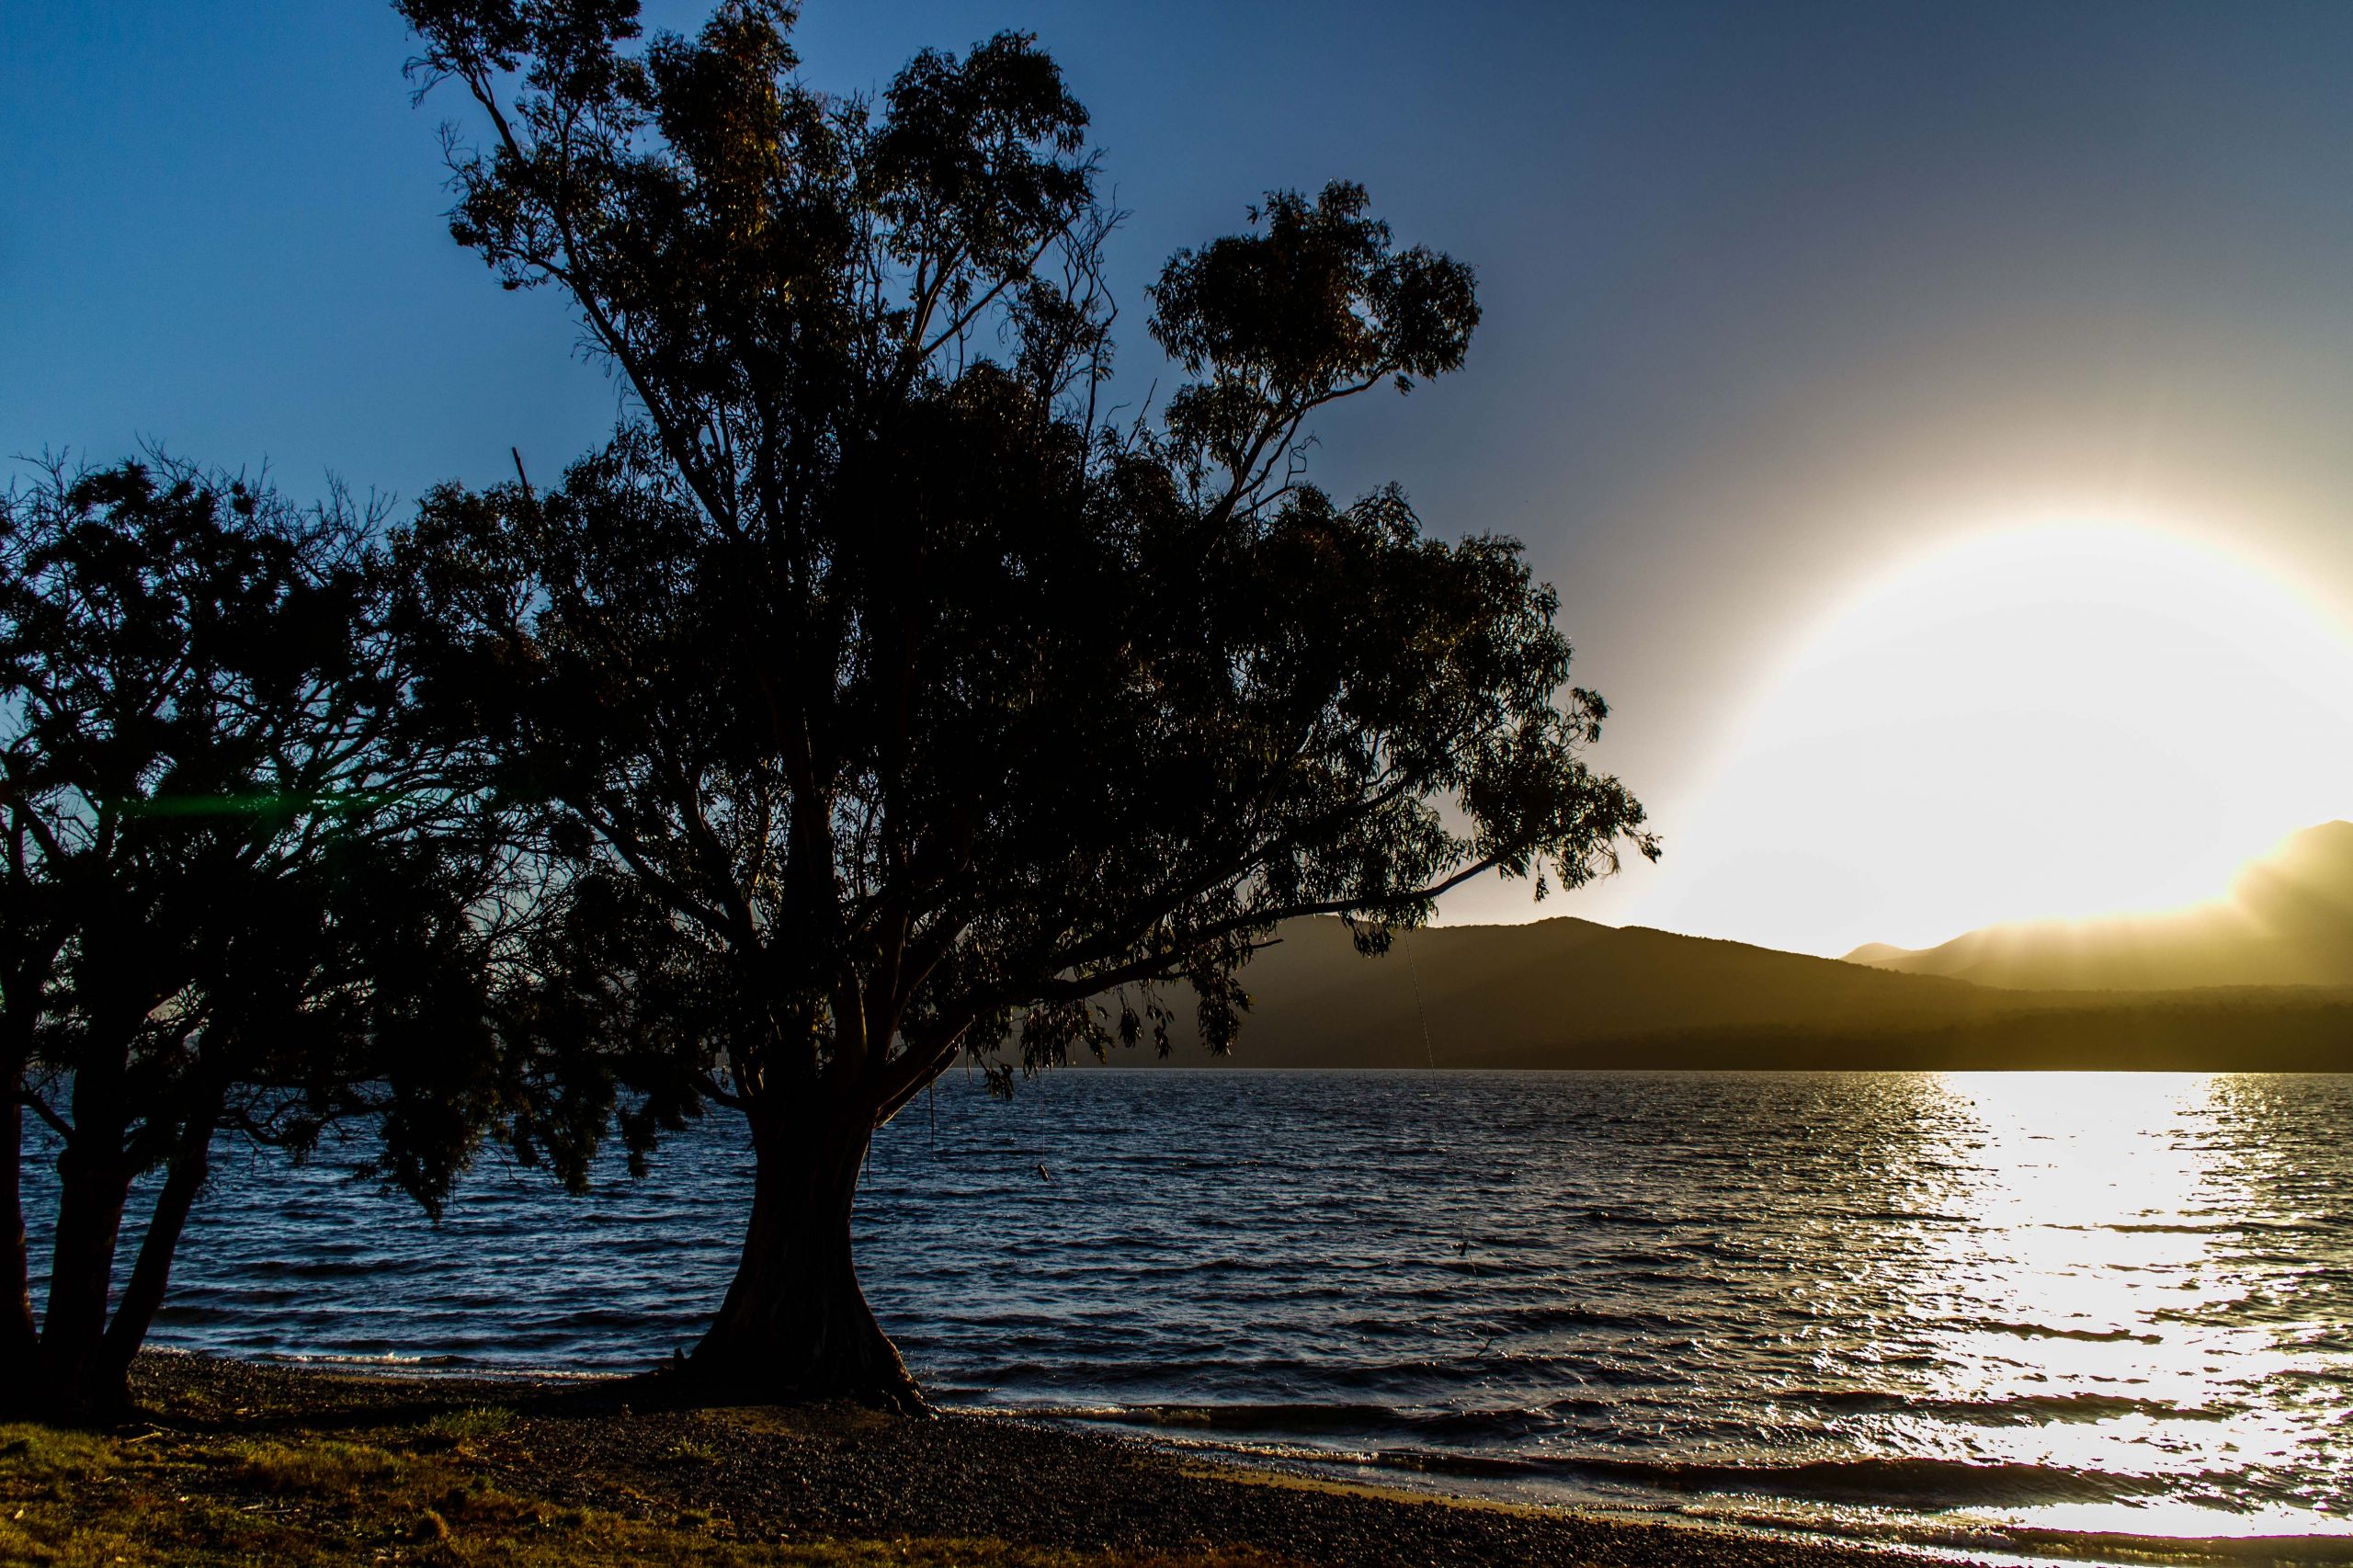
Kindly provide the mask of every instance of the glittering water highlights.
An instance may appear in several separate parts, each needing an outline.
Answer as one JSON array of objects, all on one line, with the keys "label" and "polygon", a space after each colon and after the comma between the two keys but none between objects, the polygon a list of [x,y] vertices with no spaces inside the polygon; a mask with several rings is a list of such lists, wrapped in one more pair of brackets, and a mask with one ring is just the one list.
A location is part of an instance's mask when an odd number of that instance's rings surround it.
[{"label": "glittering water highlights", "polygon": [[[945,1401],[1108,1422],[1176,1439],[1528,1498],[2025,1551],[2353,1559],[2353,1079],[2175,1074],[1522,1074],[1082,1071],[1050,1076],[1005,1105],[954,1079],[886,1131],[873,1156],[859,1225],[869,1294],[918,1372]],[[667,1151],[646,1183],[616,1178],[574,1201],[514,1171],[482,1170],[439,1230],[320,1167],[233,1161],[193,1224],[157,1341],[244,1356],[348,1358],[454,1367],[635,1369],[688,1342],[722,1290],[745,1205],[745,1163],[733,1125],[718,1118]]]}]

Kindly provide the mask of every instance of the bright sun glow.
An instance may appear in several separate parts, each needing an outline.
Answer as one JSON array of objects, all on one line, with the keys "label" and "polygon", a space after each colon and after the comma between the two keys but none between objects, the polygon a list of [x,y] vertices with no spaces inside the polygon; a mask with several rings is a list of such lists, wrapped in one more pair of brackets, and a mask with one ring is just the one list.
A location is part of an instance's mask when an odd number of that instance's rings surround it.
[{"label": "bright sun glow", "polygon": [[1838,609],[1765,691],[1709,787],[1673,827],[1671,873],[1640,918],[1672,928],[1833,954],[1870,940],[1925,947],[1993,921],[2167,908],[2221,894],[2238,866],[2291,830],[2353,813],[2353,644],[2285,588],[2216,553],[2143,528],[2056,523],[1977,537],[1909,565]]}]

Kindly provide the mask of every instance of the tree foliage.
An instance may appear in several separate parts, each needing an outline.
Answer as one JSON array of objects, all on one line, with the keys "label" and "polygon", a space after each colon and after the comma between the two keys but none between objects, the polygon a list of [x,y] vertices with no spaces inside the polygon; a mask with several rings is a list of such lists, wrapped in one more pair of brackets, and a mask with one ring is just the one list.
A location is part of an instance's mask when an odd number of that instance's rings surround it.
[{"label": "tree foliage", "polygon": [[446,627],[439,710],[497,758],[487,786],[529,809],[566,911],[546,1004],[583,1041],[611,1017],[631,1060],[748,1113],[763,1176],[742,1274],[699,1358],[732,1377],[805,1388],[901,1378],[847,1279],[848,1195],[869,1135],[958,1057],[1017,1036],[1027,1065],[1169,1030],[1164,985],[1185,983],[1212,1049],[1234,1040],[1246,957],[1286,917],[1346,915],[1373,949],[1449,888],[1489,871],[1573,887],[1652,844],[1632,797],[1583,760],[1604,705],[1566,683],[1571,649],[1513,540],[1432,538],[1393,486],[1343,503],[1305,479],[1307,421],[1339,400],[1458,369],[1479,315],[1468,267],[1395,240],[1354,185],[1268,196],[1248,231],[1176,256],[1151,291],[1151,334],[1188,378],[1152,420],[1102,416],[1112,319],[1085,112],[1033,40],[1004,33],[961,55],[919,54],[875,100],[823,97],[799,81],[785,5],[723,4],[696,36],[643,38],[627,0],[402,0],[424,49],[413,69],[467,95],[479,147],[452,129],[453,230],[511,288],[561,288],[642,415],[551,490],[437,491],[403,547],[423,622]]},{"label": "tree foliage", "polygon": [[[161,1299],[173,1252],[220,1131],[307,1153],[331,1120],[365,1113],[385,1132],[385,1176],[435,1206],[496,1102],[478,907],[492,865],[479,841],[454,832],[461,808],[404,732],[409,684],[370,518],[342,501],[301,512],[266,489],[165,459],[79,474],[53,468],[43,483],[0,497],[0,1063],[6,1087],[0,1380],[12,1399],[85,1408],[119,1400],[122,1374]],[[45,1317],[35,1333],[20,1192],[23,1115],[30,1109],[61,1146],[54,1253]],[[132,1274],[116,1290],[113,1255],[132,1181],[164,1173]]]}]

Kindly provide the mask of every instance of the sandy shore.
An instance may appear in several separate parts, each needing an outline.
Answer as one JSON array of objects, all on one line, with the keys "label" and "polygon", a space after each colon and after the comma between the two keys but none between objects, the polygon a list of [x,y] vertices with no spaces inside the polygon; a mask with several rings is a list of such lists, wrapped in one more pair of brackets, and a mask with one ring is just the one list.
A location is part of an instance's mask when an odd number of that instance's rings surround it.
[{"label": "sandy shore", "polygon": [[182,1354],[142,1358],[134,1386],[154,1418],[153,1443],[380,1440],[385,1431],[466,1430],[459,1454],[470,1484],[628,1519],[693,1520],[717,1545],[950,1538],[1140,1561],[1224,1553],[1331,1568],[1518,1564],[1797,1568],[1926,1562],[1912,1554],[1760,1539],[1694,1527],[1654,1525],[1333,1483],[1276,1471],[1244,1469],[1140,1441],[996,1415],[950,1415],[910,1421],[849,1407],[665,1409],[659,1380],[540,1382],[356,1375],[257,1366]]}]

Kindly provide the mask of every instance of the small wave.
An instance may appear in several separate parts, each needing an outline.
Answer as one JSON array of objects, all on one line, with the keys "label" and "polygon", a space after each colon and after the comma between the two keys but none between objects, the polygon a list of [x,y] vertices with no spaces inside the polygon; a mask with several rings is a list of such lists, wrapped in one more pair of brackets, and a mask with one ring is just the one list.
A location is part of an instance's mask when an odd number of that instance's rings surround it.
[{"label": "small wave", "polygon": [[1681,1227],[1690,1222],[1677,1217],[1632,1211],[1600,1209],[1589,1209],[1574,1218],[1587,1223],[1648,1229],[1673,1229]]},{"label": "small wave", "polygon": [[1594,1328],[1643,1331],[1654,1330],[1662,1321],[1657,1315],[1644,1312],[1620,1312],[1581,1304],[1548,1304],[1508,1308],[1494,1313],[1477,1326],[1483,1332],[1491,1328],[1497,1334],[1541,1333],[1574,1328]]},{"label": "small wave", "polygon": [[1421,1440],[1470,1445],[1518,1438],[1560,1426],[1558,1416],[1551,1412],[1507,1408],[1415,1411],[1367,1403],[1173,1403],[1132,1407],[1108,1419],[1163,1427],[1179,1426],[1245,1434],[1284,1434],[1301,1437],[1369,1437],[1381,1435],[1402,1435]]},{"label": "small wave", "polygon": [[1563,1467],[1593,1475],[1680,1493],[1748,1494],[1819,1502],[1888,1506],[1920,1510],[1993,1506],[2024,1506],[2054,1503],[2104,1503],[2165,1493],[2177,1484],[2177,1478],[2126,1476],[2058,1466],[1904,1457],[1814,1460],[1786,1465],[1654,1461],[1599,1458],[1558,1462]]},{"label": "small wave", "polygon": [[253,1359],[274,1364],[331,1367],[378,1367],[402,1369],[460,1366],[467,1359],[459,1356],[393,1352],[368,1353],[326,1353],[261,1351],[254,1354]]},{"label": "small wave", "polygon": [[1935,1398],[1874,1389],[1843,1390],[1792,1389],[1777,1396],[1785,1401],[1834,1412],[1911,1415],[1970,1425],[1995,1426],[2095,1422],[2135,1415],[2161,1420],[2217,1420],[2224,1412],[2139,1397],[2084,1392],[2066,1394],[2023,1394],[1980,1400]]},{"label": "small wave", "polygon": [[2135,1342],[2144,1344],[2162,1344],[2160,1335],[2125,1329],[2086,1329],[2030,1323],[2019,1323],[1996,1320],[1979,1320],[1972,1325],[1984,1331],[2009,1335],[2023,1338],[2051,1338],[2096,1343]]},{"label": "small wave", "polygon": [[626,1374],[610,1370],[586,1370],[487,1361],[461,1355],[345,1354],[256,1351],[247,1358],[260,1363],[310,1367],[377,1375],[411,1375],[452,1376],[488,1381],[598,1381]]},{"label": "small wave", "polygon": [[1126,1423],[1166,1426],[1205,1427],[1246,1432],[1345,1432],[1395,1426],[1398,1413],[1381,1405],[1336,1403],[1164,1403],[1127,1406],[1109,1418]]},{"label": "small wave", "polygon": [[2296,1565],[2353,1563],[2353,1536],[2338,1534],[2303,1534],[2172,1536],[2047,1528],[2012,1526],[2001,1531],[2009,1540],[2040,1552],[2067,1557],[2143,1561],[2153,1563],[2284,1564]]},{"label": "small wave", "polygon": [[[960,1412],[970,1415],[1007,1417],[1023,1420],[1119,1421],[1131,1407],[1114,1404],[1083,1404],[1025,1401],[1014,1403],[963,1397],[945,1401]],[[963,1395],[974,1391],[957,1391]]]},{"label": "small wave", "polygon": [[1966,1217],[1938,1212],[1898,1210],[1862,1210],[1847,1211],[1839,1217],[1847,1221],[1881,1223],[1971,1225],[1975,1222]]},{"label": "small wave", "polygon": [[1713,1522],[1779,1534],[1823,1535],[1884,1546],[1896,1543],[1981,1557],[1991,1552],[2110,1563],[2141,1562],[2187,1568],[2196,1565],[2277,1564],[2296,1566],[2353,1562],[2353,1536],[2336,1534],[2164,1535],[2132,1530],[2067,1529],[2024,1524],[1961,1519],[1934,1522],[1881,1516],[1789,1515],[1781,1512],[1734,1508],[1699,1510],[1699,1516]]},{"label": "small wave", "polygon": [[[1578,1479],[1656,1494],[1746,1495],[1825,1505],[1856,1505],[1919,1512],[1971,1507],[2028,1507],[2054,1504],[2108,1504],[2170,1494],[2186,1478],[2121,1475],[2066,1467],[1913,1457],[1881,1457],[1766,1464],[1634,1460],[1597,1456],[1559,1458],[1398,1448],[1366,1453],[1352,1460],[1391,1470],[1515,1481]],[[1267,1407],[1162,1406],[1111,1415],[1089,1409],[1085,1417],[1132,1425],[1140,1417],[1164,1426],[1267,1437],[1370,1436],[1366,1415],[1395,1419],[1392,1412],[1334,1406]],[[1216,1444],[1236,1453],[1294,1452],[1292,1444],[1234,1440]],[[1300,1454],[1330,1458],[1330,1451],[1305,1448]]]}]

